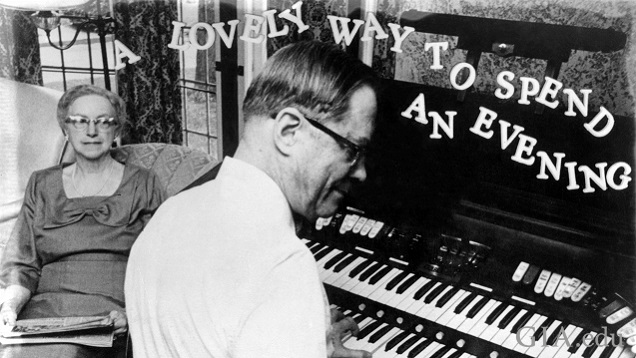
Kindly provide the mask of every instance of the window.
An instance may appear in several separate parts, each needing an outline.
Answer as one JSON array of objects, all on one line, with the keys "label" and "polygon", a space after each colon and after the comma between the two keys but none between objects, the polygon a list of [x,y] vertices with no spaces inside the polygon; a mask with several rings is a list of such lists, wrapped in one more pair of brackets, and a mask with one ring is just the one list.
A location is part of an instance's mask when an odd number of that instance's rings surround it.
[{"label": "window", "polygon": [[[216,72],[215,67],[215,46],[205,50],[199,50],[192,48],[180,52],[180,64],[181,68],[180,85],[182,92],[182,117],[184,145],[197,148],[211,154],[218,159],[219,155],[218,147],[217,112]],[[189,25],[199,22],[214,23],[214,0],[179,0],[179,20]],[[189,36],[189,28],[186,27],[182,35],[185,37]],[[205,38],[201,38],[201,43],[205,43]],[[206,36],[202,32],[199,36]]]}]

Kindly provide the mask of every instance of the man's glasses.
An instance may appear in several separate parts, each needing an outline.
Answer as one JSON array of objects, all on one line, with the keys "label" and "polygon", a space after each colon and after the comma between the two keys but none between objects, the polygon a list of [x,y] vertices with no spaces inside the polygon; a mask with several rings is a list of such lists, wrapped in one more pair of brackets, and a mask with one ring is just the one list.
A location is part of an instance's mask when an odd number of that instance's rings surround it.
[{"label": "man's glasses", "polygon": [[354,143],[333,131],[319,122],[315,120],[309,118],[303,115],[303,116],[311,125],[325,133],[333,138],[338,143],[345,148],[348,162],[351,167],[355,167],[362,157],[363,158],[366,152],[366,148],[364,148]]},{"label": "man's glasses", "polygon": [[80,130],[85,130],[88,126],[89,122],[93,122],[98,130],[102,131],[106,131],[118,125],[118,122],[113,117],[103,116],[94,119],[90,119],[86,117],[82,116],[75,115],[71,115],[66,118],[65,123],[71,123],[75,129]]}]

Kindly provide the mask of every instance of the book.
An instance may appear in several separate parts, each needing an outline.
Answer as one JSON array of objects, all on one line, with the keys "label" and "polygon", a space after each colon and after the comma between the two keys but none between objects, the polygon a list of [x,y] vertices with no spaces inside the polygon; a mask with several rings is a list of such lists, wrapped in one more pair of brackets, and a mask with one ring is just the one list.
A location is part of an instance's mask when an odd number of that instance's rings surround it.
[{"label": "book", "polygon": [[114,336],[112,322],[108,316],[91,316],[87,317],[58,317],[18,320],[15,326],[4,326],[0,335],[0,344],[6,345],[13,344],[33,344],[56,343],[71,343],[99,347],[111,347],[112,345]]}]

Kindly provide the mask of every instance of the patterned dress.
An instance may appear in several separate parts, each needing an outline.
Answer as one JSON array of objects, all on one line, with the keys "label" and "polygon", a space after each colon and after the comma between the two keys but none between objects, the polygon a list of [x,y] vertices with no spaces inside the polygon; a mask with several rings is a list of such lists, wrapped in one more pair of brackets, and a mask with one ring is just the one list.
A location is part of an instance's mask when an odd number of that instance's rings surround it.
[{"label": "patterned dress", "polygon": [[[30,290],[34,294],[18,315],[18,319],[51,317],[104,315],[113,310],[125,312],[124,294],[123,290],[126,266],[131,247],[151,216],[165,198],[165,193],[158,179],[152,172],[133,165],[126,165],[121,184],[112,196],[66,198],[62,178],[64,164],[36,172],[32,175],[27,186],[24,203],[11,236],[4,251],[0,275],[0,282],[3,287],[17,284]],[[27,345],[2,347],[0,357],[81,357],[112,356],[114,351],[66,344],[56,345]]]}]

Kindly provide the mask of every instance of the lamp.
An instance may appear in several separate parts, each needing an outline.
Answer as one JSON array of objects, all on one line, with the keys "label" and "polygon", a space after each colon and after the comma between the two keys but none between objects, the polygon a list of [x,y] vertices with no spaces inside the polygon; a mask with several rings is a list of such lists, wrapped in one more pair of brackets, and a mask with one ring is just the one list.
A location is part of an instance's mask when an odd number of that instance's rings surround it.
[{"label": "lamp", "polygon": [[[99,38],[102,55],[104,80],[106,89],[111,90],[110,82],[108,62],[106,46],[106,30],[109,24],[114,22],[114,19],[108,16],[96,15],[98,16],[76,16],[59,14],[58,10],[66,9],[79,6],[88,2],[89,0],[0,0],[0,6],[15,10],[28,11],[36,11],[31,15],[31,19],[35,26],[45,31],[49,43],[52,47],[61,51],[67,50],[75,43],[80,32],[85,28],[91,25],[96,27]],[[59,27],[61,19],[68,19],[79,21],[79,23],[75,23],[76,31],[71,41],[65,45],[57,45],[51,41],[50,32]]]}]

